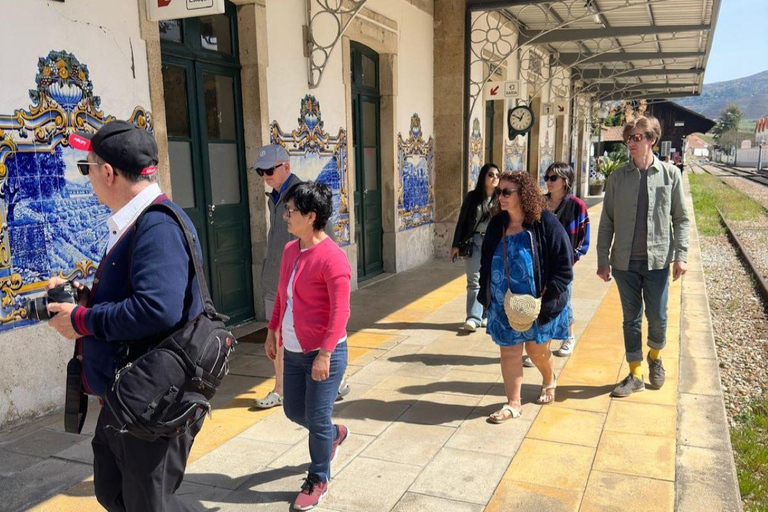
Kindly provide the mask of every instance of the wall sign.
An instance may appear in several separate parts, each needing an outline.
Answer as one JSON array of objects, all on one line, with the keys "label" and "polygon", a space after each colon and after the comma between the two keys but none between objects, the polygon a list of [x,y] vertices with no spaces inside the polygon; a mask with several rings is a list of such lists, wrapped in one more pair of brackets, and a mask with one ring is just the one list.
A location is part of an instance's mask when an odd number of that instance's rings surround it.
[{"label": "wall sign", "polygon": [[520,81],[492,81],[486,83],[483,89],[484,98],[486,101],[493,100],[499,100],[513,98],[518,98],[520,95]]},{"label": "wall sign", "polygon": [[520,98],[520,81],[507,81],[504,85],[504,94],[505,98]]},{"label": "wall sign", "polygon": [[500,81],[493,81],[486,83],[483,90],[485,101],[495,100],[500,100],[505,99],[504,92],[504,82]]},{"label": "wall sign", "polygon": [[150,21],[161,21],[182,18],[202,16],[216,14],[221,14],[225,12],[225,0],[147,0],[147,16]]}]

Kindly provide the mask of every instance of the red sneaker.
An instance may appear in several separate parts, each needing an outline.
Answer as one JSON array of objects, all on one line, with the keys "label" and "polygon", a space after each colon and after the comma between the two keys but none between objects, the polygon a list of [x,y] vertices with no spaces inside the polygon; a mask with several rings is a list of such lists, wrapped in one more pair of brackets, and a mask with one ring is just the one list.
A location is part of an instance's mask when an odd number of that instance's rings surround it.
[{"label": "red sneaker", "polygon": [[330,459],[331,463],[335,461],[337,457],[338,453],[338,449],[341,444],[345,441],[349,434],[349,431],[347,427],[343,425],[338,425],[339,434],[337,438],[333,441]]},{"label": "red sneaker", "polygon": [[310,510],[319,504],[322,499],[327,493],[328,483],[320,481],[319,476],[309,473],[302,486],[301,490],[293,504],[293,509],[301,511]]}]

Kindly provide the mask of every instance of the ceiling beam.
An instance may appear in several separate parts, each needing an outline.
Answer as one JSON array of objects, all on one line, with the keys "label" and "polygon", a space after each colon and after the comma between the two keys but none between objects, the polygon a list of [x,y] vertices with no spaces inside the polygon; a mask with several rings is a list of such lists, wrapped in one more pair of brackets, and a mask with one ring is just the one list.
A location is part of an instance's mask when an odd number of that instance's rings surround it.
[{"label": "ceiling beam", "polygon": [[635,69],[622,71],[608,70],[604,69],[586,69],[578,72],[582,79],[587,80],[594,80],[631,77],[639,77],[660,76],[699,75],[705,72],[703,69]]},{"label": "ceiling beam", "polygon": [[547,31],[520,30],[519,45],[532,43],[537,45],[598,39],[644,35],[690,32],[709,30],[710,24],[686,25],[613,27],[608,28],[602,27],[591,29],[558,29]]},{"label": "ceiling beam", "polygon": [[697,58],[705,56],[705,52],[630,52],[626,53],[612,52],[597,54],[562,53],[556,56],[556,61],[560,64],[567,66],[598,63],[604,63],[645,60],[670,59],[693,58]]},{"label": "ceiling beam", "polygon": [[628,100],[651,99],[657,99],[678,98],[699,96],[698,93],[685,92],[683,91],[664,93],[639,91],[634,91],[630,94],[611,94],[597,97],[597,101],[615,101]]},{"label": "ceiling beam", "polygon": [[591,93],[589,92],[600,93],[610,93],[614,91],[618,93],[624,92],[631,93],[639,90],[672,89],[698,87],[698,82],[678,84],[663,82],[665,83],[643,83],[631,84],[609,83],[598,83],[588,84],[581,89],[582,92]]},{"label": "ceiling beam", "polygon": [[551,3],[555,0],[467,0],[466,4],[469,10],[475,11],[478,10],[490,10],[529,5],[533,5],[547,3]]}]

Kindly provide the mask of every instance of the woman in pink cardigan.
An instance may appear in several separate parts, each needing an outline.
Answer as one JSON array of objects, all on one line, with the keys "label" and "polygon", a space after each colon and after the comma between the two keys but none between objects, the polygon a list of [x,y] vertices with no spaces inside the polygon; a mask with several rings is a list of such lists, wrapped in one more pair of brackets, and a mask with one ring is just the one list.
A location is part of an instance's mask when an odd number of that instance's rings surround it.
[{"label": "woman in pink cardigan", "polygon": [[334,402],[347,365],[346,327],[350,314],[350,289],[351,269],[345,253],[325,234],[324,227],[332,212],[331,191],[326,185],[306,181],[291,189],[284,198],[288,231],[299,239],[288,243],[284,249],[274,310],[269,324],[265,347],[267,356],[274,360],[279,342],[284,348],[284,412],[289,419],[309,430],[309,448],[311,460],[308,475],[293,505],[295,510],[308,510],[317,505],[327,492],[331,464],[350,432],[344,425],[333,425],[331,417]]}]

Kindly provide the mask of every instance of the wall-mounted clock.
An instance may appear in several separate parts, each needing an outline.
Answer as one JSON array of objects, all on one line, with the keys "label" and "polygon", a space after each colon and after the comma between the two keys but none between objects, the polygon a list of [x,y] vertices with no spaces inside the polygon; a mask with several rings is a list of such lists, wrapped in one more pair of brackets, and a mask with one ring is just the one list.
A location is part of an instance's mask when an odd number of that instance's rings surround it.
[{"label": "wall-mounted clock", "polygon": [[535,120],[533,111],[527,105],[518,105],[508,111],[508,120],[509,138],[512,139],[518,135],[523,135],[529,132],[533,125]]}]

